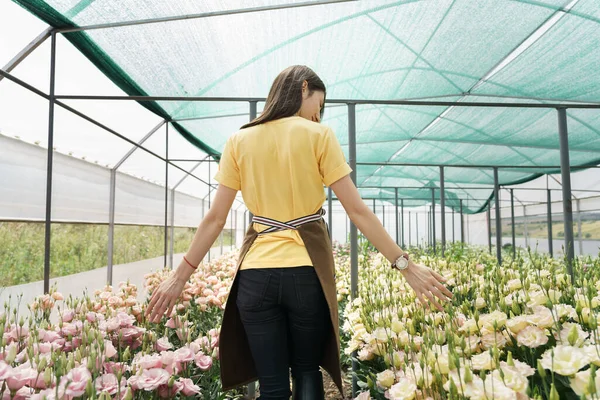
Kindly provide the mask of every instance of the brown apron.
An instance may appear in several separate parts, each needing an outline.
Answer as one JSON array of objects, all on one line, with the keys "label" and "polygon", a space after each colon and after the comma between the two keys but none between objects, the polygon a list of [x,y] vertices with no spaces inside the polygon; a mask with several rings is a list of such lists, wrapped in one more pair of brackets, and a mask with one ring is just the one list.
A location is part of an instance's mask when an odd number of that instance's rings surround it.
[{"label": "brown apron", "polygon": [[[239,269],[245,256],[258,235],[251,223],[241,248],[234,279],[225,307],[220,334],[219,345],[220,371],[223,390],[230,390],[239,386],[258,380],[258,377],[243,325],[239,315],[236,303],[238,278]],[[322,287],[329,309],[331,320],[331,328],[326,341],[324,354],[320,364],[329,374],[344,398],[341,374],[340,357],[340,344],[337,296],[335,278],[335,268],[332,250],[327,226],[322,218],[317,221],[309,222],[297,228],[305,245]]]}]

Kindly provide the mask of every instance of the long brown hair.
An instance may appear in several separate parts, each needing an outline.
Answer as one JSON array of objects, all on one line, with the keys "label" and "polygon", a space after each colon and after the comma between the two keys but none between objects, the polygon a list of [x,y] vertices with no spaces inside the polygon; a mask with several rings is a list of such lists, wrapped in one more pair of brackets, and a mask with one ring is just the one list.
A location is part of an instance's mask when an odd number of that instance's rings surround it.
[{"label": "long brown hair", "polygon": [[[309,98],[316,91],[322,91],[326,94],[326,89],[323,82],[314,71],[305,66],[300,65],[296,65],[287,68],[278,75],[274,81],[269,92],[264,109],[261,115],[252,121],[242,126],[240,129],[246,128],[282,118],[293,116],[300,110],[302,103],[302,84],[306,80],[308,84],[308,90]],[[321,110],[321,120],[323,116],[324,106]]]}]

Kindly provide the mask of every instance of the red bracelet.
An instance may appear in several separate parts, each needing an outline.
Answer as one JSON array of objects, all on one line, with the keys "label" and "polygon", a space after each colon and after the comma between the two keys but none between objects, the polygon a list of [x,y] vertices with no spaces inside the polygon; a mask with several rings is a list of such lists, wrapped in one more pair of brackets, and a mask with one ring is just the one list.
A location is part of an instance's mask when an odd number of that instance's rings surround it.
[{"label": "red bracelet", "polygon": [[195,270],[197,269],[197,266],[195,267],[189,262],[185,256],[183,256],[183,258],[189,266]]}]

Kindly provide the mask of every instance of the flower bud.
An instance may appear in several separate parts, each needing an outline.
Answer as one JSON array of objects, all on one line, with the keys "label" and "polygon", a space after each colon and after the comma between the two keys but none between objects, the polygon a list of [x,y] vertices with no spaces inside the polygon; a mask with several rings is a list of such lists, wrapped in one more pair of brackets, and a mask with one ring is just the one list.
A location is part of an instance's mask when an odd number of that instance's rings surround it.
[{"label": "flower bud", "polygon": [[175,380],[175,376],[171,376],[169,379],[167,384],[168,388],[172,388],[174,384]]},{"label": "flower bud", "polygon": [[37,364],[37,369],[38,373],[40,373],[46,368],[47,364],[47,359],[46,357],[42,357],[39,361],[38,366]]},{"label": "flower bud", "polygon": [[545,379],[546,375],[546,372],[543,366],[542,365],[540,360],[538,358],[537,365],[537,369],[539,374],[542,379]]},{"label": "flower bud", "polygon": [[552,382],[551,389],[549,397],[549,400],[560,400],[560,397],[558,393],[554,384]]},{"label": "flower bud", "polygon": [[123,361],[129,361],[129,360],[131,357],[130,347],[128,345],[124,352],[122,357],[123,359]]},{"label": "flower bud", "polygon": [[86,388],[86,393],[89,399],[90,398],[95,394],[95,392],[94,387],[91,379],[87,381]]},{"label": "flower bud", "polygon": [[10,365],[11,364],[15,361],[16,356],[17,352],[17,346],[11,346],[9,350],[8,354],[5,359],[6,363]]},{"label": "flower bud", "polygon": [[47,368],[44,370],[43,379],[44,383],[46,387],[50,387],[50,386],[52,382],[52,372],[51,368]]},{"label": "flower bud", "polygon": [[577,326],[578,325],[574,324],[573,325],[569,332],[568,337],[568,341],[571,346],[575,346],[575,342],[576,344],[578,337],[578,333]]},{"label": "flower bud", "polygon": [[514,367],[515,366],[512,355],[512,352],[509,351],[507,357],[507,364],[512,367]]}]

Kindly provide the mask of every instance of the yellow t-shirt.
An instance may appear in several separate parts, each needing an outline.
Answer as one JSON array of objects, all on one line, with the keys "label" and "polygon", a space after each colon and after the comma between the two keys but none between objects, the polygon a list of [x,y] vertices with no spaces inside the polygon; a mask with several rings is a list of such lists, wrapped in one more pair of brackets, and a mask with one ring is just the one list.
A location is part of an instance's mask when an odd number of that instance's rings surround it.
[{"label": "yellow t-shirt", "polygon": [[[318,212],[326,199],[323,185],[328,186],[352,172],[346,161],[340,144],[330,127],[296,116],[279,119],[238,131],[227,140],[219,166],[219,170],[214,179],[225,186],[241,191],[246,207],[255,215],[285,222]],[[241,269],[313,266],[300,235],[295,229],[259,235],[243,260]],[[254,222],[253,227],[259,232],[269,227]]]}]

